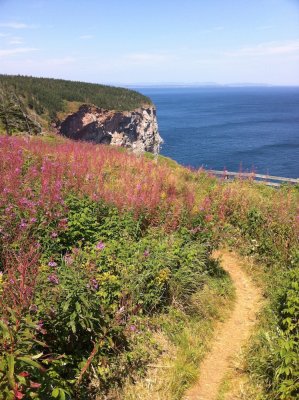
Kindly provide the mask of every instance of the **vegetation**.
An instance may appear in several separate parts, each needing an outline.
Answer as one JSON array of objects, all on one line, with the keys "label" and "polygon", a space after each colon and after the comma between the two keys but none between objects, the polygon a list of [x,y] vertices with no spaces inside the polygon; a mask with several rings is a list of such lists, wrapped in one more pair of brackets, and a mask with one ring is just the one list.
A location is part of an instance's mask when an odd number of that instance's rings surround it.
[{"label": "vegetation", "polygon": [[41,127],[37,121],[37,120],[32,118],[25,105],[21,97],[19,97],[13,89],[0,84],[0,128],[2,124],[6,135],[11,135],[14,131],[18,131],[32,133],[38,133],[41,131]]},{"label": "vegetation", "polygon": [[[6,97],[7,101],[11,101],[12,93],[14,106],[21,101],[27,115],[32,114],[49,123],[56,121],[58,114],[66,111],[71,107],[76,106],[75,112],[82,103],[91,104],[105,109],[123,111],[127,111],[132,110],[146,104],[151,104],[150,99],[133,90],[96,84],[70,81],[57,79],[31,77],[27,76],[0,75],[0,86],[3,98]],[[0,109],[0,120],[5,126],[5,119]],[[18,121],[24,122],[23,116],[19,115]],[[11,121],[12,126],[16,125]],[[12,121],[17,119],[15,117]]]},{"label": "vegetation", "polygon": [[298,232],[299,228],[298,207],[299,192],[298,187],[291,188],[286,186],[278,190],[274,190],[266,187],[250,187],[239,182],[231,185],[235,195],[231,199],[228,223],[223,232],[223,239],[232,246],[236,248],[243,254],[253,259],[256,266],[252,272],[254,278],[258,279],[268,301],[263,311],[258,329],[250,344],[246,361],[246,369],[254,388],[259,388],[257,391],[250,387],[251,397],[247,395],[247,399],[278,399],[289,400],[298,398],[299,390],[299,365],[298,361],[299,345],[299,320],[298,315],[299,298],[298,294],[299,274]]},{"label": "vegetation", "polygon": [[[223,243],[261,261],[268,281],[266,289],[269,302],[259,333],[252,345],[248,360],[248,371],[263,388],[262,399],[295,399],[298,395],[298,272],[299,268],[298,245],[298,188],[286,186],[279,189],[268,188],[248,180],[240,180],[230,183],[218,181],[203,171],[190,171],[164,158],[154,161],[146,157],[138,157],[115,148],[52,138],[48,139],[1,136],[0,141],[0,300],[0,399],[75,399],[116,398],[124,383],[144,375],[163,349],[163,343],[156,337],[163,337],[176,353],[176,365],[171,371],[173,379],[169,381],[169,398],[180,398],[184,389],[196,378],[195,367],[202,356],[206,345],[205,331],[211,332],[213,319],[220,318],[233,293],[229,280],[218,265],[210,258],[212,250]],[[198,341],[194,341],[194,332],[201,326],[203,330]]]}]

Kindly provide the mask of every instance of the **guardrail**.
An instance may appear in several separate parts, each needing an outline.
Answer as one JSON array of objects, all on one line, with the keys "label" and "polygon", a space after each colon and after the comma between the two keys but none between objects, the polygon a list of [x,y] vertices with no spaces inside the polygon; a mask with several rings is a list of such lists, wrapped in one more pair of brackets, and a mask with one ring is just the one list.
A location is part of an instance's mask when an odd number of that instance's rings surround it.
[{"label": "guardrail", "polygon": [[257,182],[263,183],[269,186],[279,187],[283,183],[295,184],[299,184],[299,178],[289,178],[274,176],[259,174],[244,172],[232,172],[224,170],[225,171],[211,170],[206,170],[211,174],[223,179],[229,180],[237,178],[242,179],[251,179]]}]

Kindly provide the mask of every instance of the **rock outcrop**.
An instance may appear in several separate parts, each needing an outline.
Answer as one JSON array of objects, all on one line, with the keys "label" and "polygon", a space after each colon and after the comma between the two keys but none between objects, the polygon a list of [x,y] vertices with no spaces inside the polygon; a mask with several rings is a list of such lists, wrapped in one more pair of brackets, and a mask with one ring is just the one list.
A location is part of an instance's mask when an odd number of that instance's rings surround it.
[{"label": "rock outcrop", "polygon": [[69,115],[57,126],[59,133],[65,136],[75,140],[91,141],[97,143],[108,144],[130,148],[136,152],[141,152],[146,151],[158,154],[160,146],[163,141],[160,135],[159,136],[155,107],[151,106],[142,107],[129,112],[119,112],[107,110],[89,105],[82,105],[77,112]]}]

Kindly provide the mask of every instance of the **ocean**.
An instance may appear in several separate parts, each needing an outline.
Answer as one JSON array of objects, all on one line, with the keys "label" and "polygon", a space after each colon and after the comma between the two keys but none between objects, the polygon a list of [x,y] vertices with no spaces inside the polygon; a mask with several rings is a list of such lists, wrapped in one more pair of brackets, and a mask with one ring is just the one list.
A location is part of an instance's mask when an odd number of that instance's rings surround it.
[{"label": "ocean", "polygon": [[157,114],[160,133],[164,140],[161,150],[161,154],[172,158],[181,164],[195,168],[203,167],[207,169],[238,171],[254,171],[258,173],[289,177],[299,177],[299,87],[219,87],[155,88],[151,87],[143,88],[139,87],[135,89],[150,97],[157,107]]}]

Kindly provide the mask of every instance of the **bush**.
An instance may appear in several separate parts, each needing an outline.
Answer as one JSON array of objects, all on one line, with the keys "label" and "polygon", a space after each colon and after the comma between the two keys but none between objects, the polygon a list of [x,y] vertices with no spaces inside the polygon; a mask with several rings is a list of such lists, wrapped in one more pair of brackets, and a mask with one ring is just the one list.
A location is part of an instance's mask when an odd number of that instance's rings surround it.
[{"label": "bush", "polygon": [[279,316],[280,317],[279,322],[281,329],[281,334],[278,340],[278,346],[279,350],[278,357],[278,365],[275,372],[275,383],[278,387],[281,399],[296,399],[299,395],[299,360],[298,356],[299,352],[299,279],[299,268],[297,267],[290,273],[288,281],[280,300],[281,308]]},{"label": "bush", "polygon": [[[174,302],[187,306],[192,294],[200,288],[205,277],[209,273],[207,247],[186,229],[167,233],[163,228],[147,227],[141,214],[137,220],[131,212],[119,212],[116,208],[101,201],[96,201],[84,196],[76,196],[73,191],[66,196],[59,216],[51,214],[52,219],[47,219],[48,208],[39,210],[39,221],[46,220],[46,224],[33,224],[30,228],[31,239],[39,240],[35,258],[33,256],[36,246],[32,245],[32,255],[25,253],[22,259],[12,257],[10,263],[5,262],[2,289],[2,332],[1,347],[4,357],[1,366],[4,393],[8,396],[47,398],[85,398],[110,389],[121,382],[129,374],[134,374],[135,368],[142,369],[153,353],[146,348],[145,341],[150,338],[148,328],[141,323],[147,317],[165,310]],[[23,237],[9,237],[21,247],[28,239],[28,231]],[[22,293],[24,281],[27,286],[25,298]],[[29,258],[34,261],[26,267],[25,258]],[[16,313],[16,318],[11,315],[11,305]],[[16,307],[21,298],[22,308]],[[31,368],[25,368],[26,360]]]}]

